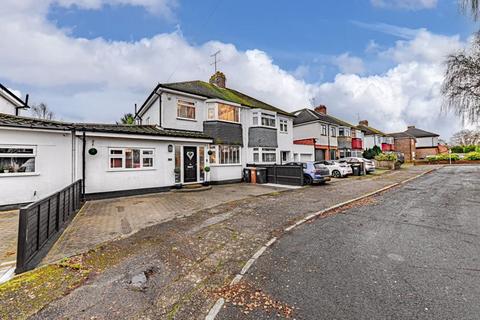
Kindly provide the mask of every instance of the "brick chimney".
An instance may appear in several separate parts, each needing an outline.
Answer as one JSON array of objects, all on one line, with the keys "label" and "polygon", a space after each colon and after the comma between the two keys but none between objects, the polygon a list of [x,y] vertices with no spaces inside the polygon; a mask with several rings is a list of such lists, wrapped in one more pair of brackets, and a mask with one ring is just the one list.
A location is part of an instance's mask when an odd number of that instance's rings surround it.
[{"label": "brick chimney", "polygon": [[368,120],[361,120],[360,122],[359,120],[359,125],[368,126],[369,125]]},{"label": "brick chimney", "polygon": [[226,78],[223,72],[218,71],[210,77],[209,82],[209,83],[221,88],[225,88],[226,86]]},{"label": "brick chimney", "polygon": [[319,113],[323,114],[327,114],[327,107],[324,105],[320,105],[316,107],[315,108],[314,110]]}]

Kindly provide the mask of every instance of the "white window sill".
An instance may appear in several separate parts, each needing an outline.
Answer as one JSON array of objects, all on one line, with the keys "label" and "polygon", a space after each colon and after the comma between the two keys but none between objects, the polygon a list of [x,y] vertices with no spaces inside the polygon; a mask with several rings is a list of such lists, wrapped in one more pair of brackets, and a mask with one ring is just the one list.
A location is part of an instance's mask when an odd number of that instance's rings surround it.
[{"label": "white window sill", "polygon": [[279,133],[284,134],[288,134],[288,132],[283,131],[279,131]]},{"label": "white window sill", "polygon": [[14,177],[31,176],[38,176],[41,174],[37,172],[29,172],[27,173],[0,173],[0,178],[3,177]]},{"label": "white window sill", "polygon": [[274,129],[277,130],[277,127],[276,126],[272,126],[258,125],[252,125],[251,127],[266,128],[270,129]]},{"label": "white window sill", "polygon": [[126,169],[122,168],[117,168],[115,169],[108,169],[107,172],[130,172],[147,171],[154,171],[157,169],[155,168],[130,168]]},{"label": "white window sill", "polygon": [[236,164],[213,164],[209,165],[212,167],[226,167],[239,166],[243,165],[240,163]]},{"label": "white window sill", "polygon": [[214,122],[212,121],[219,122],[231,123],[238,124],[242,124],[238,121],[231,121],[227,120],[215,119],[208,119],[205,121],[209,122],[210,121]]},{"label": "white window sill", "polygon": [[185,118],[180,117],[176,117],[177,121],[178,120],[186,121],[197,122],[197,119]]}]

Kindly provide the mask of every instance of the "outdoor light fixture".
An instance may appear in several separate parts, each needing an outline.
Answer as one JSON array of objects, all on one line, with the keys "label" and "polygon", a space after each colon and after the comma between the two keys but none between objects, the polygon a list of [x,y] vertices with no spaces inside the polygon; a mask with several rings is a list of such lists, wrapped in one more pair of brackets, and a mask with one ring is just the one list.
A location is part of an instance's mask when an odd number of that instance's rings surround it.
[{"label": "outdoor light fixture", "polygon": [[171,145],[168,145],[168,152],[173,152],[173,145],[169,144]]}]

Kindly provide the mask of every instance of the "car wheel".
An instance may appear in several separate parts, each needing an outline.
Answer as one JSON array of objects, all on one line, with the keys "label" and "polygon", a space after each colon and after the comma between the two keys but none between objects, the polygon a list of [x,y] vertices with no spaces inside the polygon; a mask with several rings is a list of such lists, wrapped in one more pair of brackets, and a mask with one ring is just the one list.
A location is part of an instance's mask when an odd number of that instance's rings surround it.
[{"label": "car wheel", "polygon": [[338,170],[334,170],[332,173],[333,177],[338,178],[342,177],[341,176],[341,174]]},{"label": "car wheel", "polygon": [[307,185],[311,185],[313,181],[313,180],[309,175],[305,175],[304,178],[304,183]]}]

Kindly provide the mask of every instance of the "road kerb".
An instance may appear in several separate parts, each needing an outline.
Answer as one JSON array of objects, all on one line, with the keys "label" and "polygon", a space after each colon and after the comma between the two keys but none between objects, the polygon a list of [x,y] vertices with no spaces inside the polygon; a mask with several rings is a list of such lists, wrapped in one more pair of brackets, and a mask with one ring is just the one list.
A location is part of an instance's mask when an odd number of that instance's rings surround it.
[{"label": "road kerb", "polygon": [[[434,168],[427,171],[407,179],[403,181],[392,184],[372,192],[363,195],[350,200],[348,200],[330,207],[311,214],[301,219],[283,230],[288,232],[297,227],[312,219],[328,212],[375,195],[383,192],[416,179],[439,169],[440,168]],[[246,263],[239,274],[231,281],[230,285],[237,284],[243,277],[257,259],[265,252],[267,248],[274,244],[278,240],[278,236],[271,239],[254,254]],[[205,320],[214,320],[218,314],[226,301],[222,298],[219,298],[206,316]]]}]

